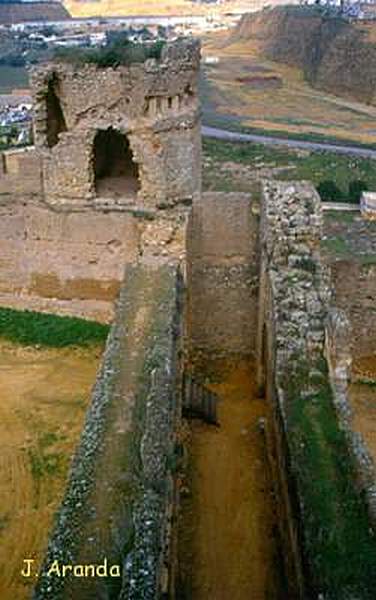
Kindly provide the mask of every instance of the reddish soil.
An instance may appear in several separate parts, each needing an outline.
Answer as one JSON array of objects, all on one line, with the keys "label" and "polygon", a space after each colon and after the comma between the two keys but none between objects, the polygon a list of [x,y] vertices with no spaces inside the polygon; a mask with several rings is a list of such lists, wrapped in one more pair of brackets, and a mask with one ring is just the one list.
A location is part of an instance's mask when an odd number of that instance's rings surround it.
[{"label": "reddish soil", "polygon": [[192,422],[190,446],[190,476],[183,488],[182,512],[180,538],[180,599],[209,600],[258,600],[278,598],[276,564],[277,548],[273,533],[275,521],[264,443],[257,425],[259,418],[267,416],[265,402],[256,397],[255,391],[254,374],[247,361],[237,364],[218,364],[218,372],[222,377],[221,383],[209,385],[221,397],[218,409],[220,428]]},{"label": "reddish soil", "polygon": [[54,513],[60,502],[65,485],[71,457],[78,440],[102,350],[98,348],[84,349],[38,349],[21,347],[0,341],[0,584],[0,600],[23,600],[30,597],[34,579],[24,579],[20,573],[25,558],[36,559],[35,565],[40,564],[46,544]]}]

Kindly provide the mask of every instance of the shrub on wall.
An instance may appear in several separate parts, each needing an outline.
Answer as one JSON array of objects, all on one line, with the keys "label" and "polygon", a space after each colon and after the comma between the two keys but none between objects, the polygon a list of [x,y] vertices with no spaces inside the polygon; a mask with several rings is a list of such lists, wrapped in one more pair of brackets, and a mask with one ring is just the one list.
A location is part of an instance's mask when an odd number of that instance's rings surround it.
[{"label": "shrub on wall", "polygon": [[360,202],[360,198],[363,191],[368,191],[368,187],[367,183],[361,180],[354,180],[349,183],[348,200],[349,202],[358,203]]},{"label": "shrub on wall", "polygon": [[329,201],[340,202],[345,200],[344,195],[341,189],[337,186],[335,182],[331,180],[326,180],[319,183],[317,190],[319,194],[322,201]]},{"label": "shrub on wall", "polygon": [[111,67],[115,67],[121,65],[128,65],[134,63],[141,63],[151,58],[159,59],[165,42],[161,40],[151,44],[147,44],[132,42],[122,35],[117,38],[111,38],[105,46],[101,48],[90,49],[62,48],[56,50],[54,55],[56,59],[77,64],[89,63],[94,64],[102,68]]},{"label": "shrub on wall", "polygon": [[360,202],[360,198],[363,191],[368,191],[369,187],[366,181],[358,179],[349,182],[347,194],[341,190],[333,180],[326,180],[319,183],[317,190],[322,201],[327,202],[341,202],[354,203],[358,204]]}]

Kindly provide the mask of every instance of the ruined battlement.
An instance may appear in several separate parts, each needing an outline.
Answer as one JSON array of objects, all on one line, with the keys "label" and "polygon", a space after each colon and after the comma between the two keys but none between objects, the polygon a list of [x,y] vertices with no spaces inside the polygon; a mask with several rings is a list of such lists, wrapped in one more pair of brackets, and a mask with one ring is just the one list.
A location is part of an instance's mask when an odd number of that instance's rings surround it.
[{"label": "ruined battlement", "polygon": [[[315,188],[308,182],[264,181],[262,194],[217,192],[201,193],[201,134],[198,95],[200,44],[190,39],[164,45],[160,58],[116,67],[58,62],[38,66],[33,72],[35,148],[0,153],[0,303],[5,306],[83,316],[113,323],[69,479],[34,594],[35,600],[62,600],[85,596],[138,600],[186,597],[181,591],[179,544],[187,544],[189,569],[195,569],[187,540],[180,533],[180,509],[196,492],[194,483],[185,484],[184,464],[192,432],[185,431],[182,420],[182,394],[185,375],[198,377],[191,389],[205,402],[205,384],[216,385],[209,368],[227,369],[230,364],[244,364],[234,379],[228,378],[229,400],[218,395],[218,434],[226,444],[201,446],[215,461],[213,492],[225,506],[224,519],[232,524],[215,467],[221,463],[228,483],[248,469],[248,440],[258,438],[262,453],[249,453],[249,470],[259,463],[251,477],[277,505],[268,527],[279,551],[270,553],[274,565],[279,559],[288,591],[280,597],[316,600],[374,597],[375,580],[368,577],[376,557],[376,492],[374,464],[352,422],[347,398],[351,354],[349,324],[344,314],[333,307],[332,283],[320,246],[323,235],[322,205]],[[47,565],[58,558],[64,564],[99,564],[104,555],[123,568],[121,580],[50,578]],[[357,308],[349,312],[353,322],[364,324],[358,338],[364,340],[372,328]],[[257,367],[259,398],[253,399],[248,372]],[[189,503],[188,518],[200,516],[208,529],[214,527]],[[269,470],[273,494],[259,477],[262,470]],[[234,499],[239,503],[250,491],[247,480]],[[252,512],[260,519],[256,505],[245,506],[244,525]],[[224,535],[221,540],[227,557],[232,550]],[[251,563],[252,553],[244,543],[244,554]],[[226,464],[217,448],[232,458]],[[267,469],[260,458],[267,457]]]},{"label": "ruined battlement", "polygon": [[[370,598],[372,584],[364,577],[366,560],[375,553],[375,540],[372,529],[374,514],[374,472],[371,458],[359,433],[355,433],[348,401],[349,368],[351,364],[349,324],[344,315],[333,306],[329,273],[320,253],[320,240],[322,236],[322,212],[319,197],[312,184],[305,182],[281,182],[269,181],[264,183],[261,222],[261,259],[258,326],[258,350],[259,384],[274,412],[274,419],[270,424],[269,443],[275,447],[271,453],[276,494],[285,501],[280,504],[281,536],[291,555],[286,562],[290,581],[295,582],[294,593],[300,598]],[[352,561],[353,546],[346,542],[354,529],[358,533],[354,543],[359,560]],[[333,551],[347,567],[346,576],[340,575],[333,557]]]},{"label": "ruined battlement", "polygon": [[93,64],[77,65],[61,62],[48,63],[33,70],[31,79],[35,110],[34,129],[35,141],[42,165],[44,199],[51,204],[71,204],[83,206],[105,197],[127,206],[141,205],[151,208],[190,202],[200,193],[200,140],[198,90],[198,77],[200,58],[200,44],[193,40],[178,40],[163,47],[160,59],[149,59],[144,62],[105,68]]}]

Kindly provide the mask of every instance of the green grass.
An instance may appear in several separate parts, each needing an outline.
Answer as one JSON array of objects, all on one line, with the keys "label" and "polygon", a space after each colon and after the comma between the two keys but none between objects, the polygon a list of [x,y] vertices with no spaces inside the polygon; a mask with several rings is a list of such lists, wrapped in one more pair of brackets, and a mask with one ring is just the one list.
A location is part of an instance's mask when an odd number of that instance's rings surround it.
[{"label": "green grass", "polygon": [[320,245],[325,249],[331,253],[342,256],[347,256],[345,255],[351,254],[351,250],[346,241],[341,237],[339,236],[334,238],[322,240]]},{"label": "green grass", "polygon": [[203,150],[205,155],[217,161],[222,162],[233,161],[248,164],[258,161],[274,163],[285,165],[289,164],[290,159],[294,158],[295,153],[285,148],[277,148],[266,146],[262,144],[258,144],[245,142],[231,142],[208,138],[203,137]]},{"label": "green grass", "polygon": [[99,68],[116,67],[122,64],[126,66],[135,63],[142,63],[151,58],[159,59],[165,42],[159,41],[149,44],[138,43],[127,40],[125,36],[119,34],[114,40],[107,43],[107,45],[101,48],[84,48],[80,49],[74,48],[60,48],[55,51],[55,59],[79,65],[87,63],[96,64]]},{"label": "green grass", "polygon": [[[321,183],[329,180],[334,182],[342,193],[345,200],[348,193],[350,183],[358,180],[365,181],[369,190],[376,190],[376,159],[348,156],[328,152],[316,151],[308,152],[283,148],[270,147],[260,144],[241,142],[231,142],[208,139],[203,139],[203,154],[217,163],[221,163],[230,161],[251,166],[257,171],[258,166],[262,163],[264,167],[294,167],[278,174],[278,180],[310,180],[316,187]],[[217,165],[213,164],[204,170],[204,181],[214,177],[219,177]]]},{"label": "green grass", "polygon": [[355,253],[346,241],[340,236],[338,236],[333,238],[321,240],[321,248],[325,251],[329,252],[329,254],[333,255],[341,259],[348,259],[355,260],[359,263],[364,266],[374,266],[376,263],[376,254],[365,254]]},{"label": "green grass", "polygon": [[365,266],[369,265],[371,266],[376,264],[376,254],[364,254],[359,256],[360,262]]},{"label": "green grass", "polygon": [[107,337],[109,330],[109,326],[92,321],[88,321],[83,319],[70,317],[63,317],[54,315],[38,313],[33,311],[20,311],[8,308],[0,308],[0,337],[8,340],[12,342],[24,345],[34,345],[50,347],[85,346],[92,344],[104,343]]},{"label": "green grass", "polygon": [[339,427],[331,390],[326,373],[326,362],[321,363],[322,382],[316,385],[312,396],[301,398],[301,389],[306,388],[309,377],[307,368],[301,367],[299,373],[290,374],[286,386],[288,399],[287,414],[295,474],[304,508],[304,532],[305,544],[311,558],[313,585],[332,600],[350,597],[374,598],[374,591],[376,587],[376,539],[371,529],[365,501],[357,488],[354,466],[348,448],[344,432]]},{"label": "green grass", "polygon": [[354,221],[355,216],[358,216],[356,212],[348,212],[342,211],[344,212],[333,210],[327,210],[329,211],[325,211],[324,216],[325,219],[332,220],[336,222],[344,223],[348,224],[352,224]]},{"label": "green grass", "polygon": [[[37,434],[36,443],[26,449],[30,463],[31,471],[33,478],[36,482],[46,477],[60,475],[64,472],[69,461],[68,457],[59,452],[54,449],[55,444],[59,442],[64,436],[57,432],[53,431],[45,431]],[[38,428],[38,423],[34,425]]]},{"label": "green grass", "polygon": [[68,458],[60,453],[52,452],[47,452],[40,448],[36,449],[28,448],[28,454],[31,468],[31,472],[34,480],[42,479],[48,476],[57,475],[62,473]]}]

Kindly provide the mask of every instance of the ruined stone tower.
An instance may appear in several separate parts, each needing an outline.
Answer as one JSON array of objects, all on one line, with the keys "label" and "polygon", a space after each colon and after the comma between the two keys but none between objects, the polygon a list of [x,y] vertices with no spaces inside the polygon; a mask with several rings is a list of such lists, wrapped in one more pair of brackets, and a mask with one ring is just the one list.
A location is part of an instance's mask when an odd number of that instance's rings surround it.
[{"label": "ruined stone tower", "polygon": [[[114,67],[53,63],[35,68],[33,75],[35,147],[0,153],[0,305],[83,317],[113,322],[61,505],[57,513],[33,600],[112,598],[119,600],[179,599],[186,588],[179,547],[187,545],[188,572],[202,563],[195,541],[189,549],[193,517],[209,530],[208,511],[192,511],[195,480],[183,479],[190,443],[183,420],[183,406],[204,407],[208,400],[207,382],[214,381],[212,365],[216,360],[218,374],[237,362],[257,373],[264,411],[247,412],[253,396],[248,382],[244,390],[245,420],[237,418],[236,392],[243,383],[230,379],[231,400],[218,399],[217,439],[231,422],[235,438],[259,437],[262,454],[244,454],[244,463],[238,461],[244,445],[201,446],[216,460],[208,464],[214,475],[205,485],[222,504],[222,485],[257,467],[224,515],[231,529],[238,520],[239,539],[250,564],[255,558],[243,542],[246,526],[254,538],[250,516],[261,514],[249,503],[244,520],[231,510],[249,495],[251,479],[276,501],[276,519],[264,533],[278,542],[269,557],[286,579],[288,591],[277,597],[302,600],[373,598],[376,578],[371,579],[368,556],[376,556],[376,478],[373,460],[352,424],[347,394],[350,361],[348,317],[335,306],[321,244],[324,227],[320,197],[309,182],[265,181],[260,194],[216,192],[201,193],[200,116],[198,103],[199,43],[188,39],[164,45],[160,59]],[[375,342],[376,311],[362,311],[341,286],[343,279],[372,303],[373,288],[358,265],[356,287],[345,263],[337,273],[336,286],[355,325],[357,351]],[[123,571],[117,579],[79,575],[51,577],[50,565],[100,565],[104,557]],[[225,568],[236,544],[227,545],[221,528],[218,545],[210,533],[210,546],[225,547]],[[179,534],[184,496],[188,501],[189,536]],[[221,468],[226,479],[215,478],[224,453],[231,457]],[[216,558],[214,553],[215,581],[223,581]],[[262,468],[270,474],[270,484],[259,480]],[[352,544],[354,530],[358,535],[357,546]]]},{"label": "ruined stone tower", "polygon": [[124,205],[142,205],[146,208],[156,208],[191,202],[200,192],[200,137],[197,87],[200,56],[199,43],[191,39],[164,45],[159,60],[150,59],[145,62],[111,68],[99,68],[95,65],[76,66],[68,63],[50,63],[35,69],[31,78],[35,108],[34,133],[36,146],[41,158],[43,194],[49,204],[73,204],[77,207],[104,201]]}]

